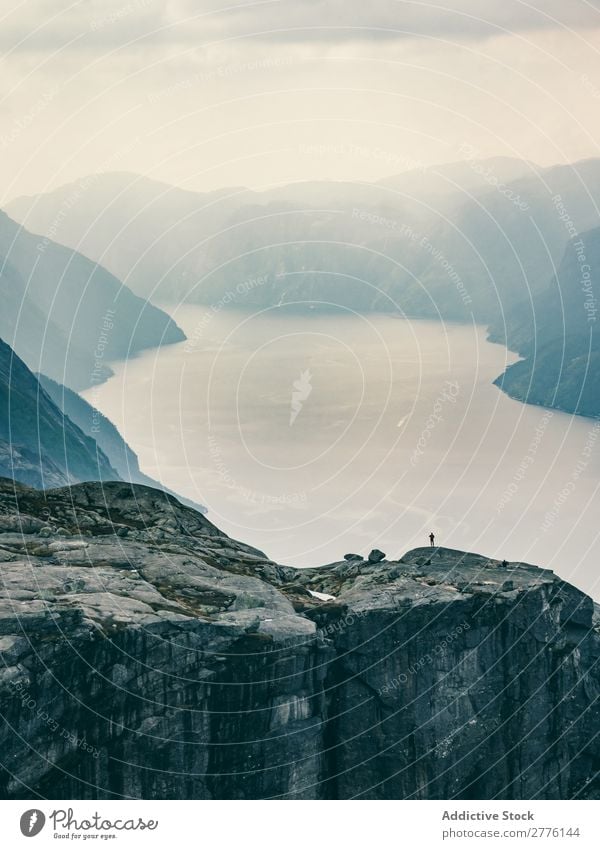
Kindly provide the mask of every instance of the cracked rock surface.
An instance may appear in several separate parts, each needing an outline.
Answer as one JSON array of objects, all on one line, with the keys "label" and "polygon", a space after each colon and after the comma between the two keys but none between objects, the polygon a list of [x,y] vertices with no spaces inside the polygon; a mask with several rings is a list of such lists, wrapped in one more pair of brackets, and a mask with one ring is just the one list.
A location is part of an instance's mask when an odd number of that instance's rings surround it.
[{"label": "cracked rock surface", "polygon": [[447,549],[416,549],[400,558],[371,562],[358,557],[312,570],[276,565],[262,552],[227,537],[201,515],[162,492],[138,485],[89,483],[42,492],[0,478],[0,798],[340,798],[598,798],[600,693],[598,614],[591,599],[547,570]]}]

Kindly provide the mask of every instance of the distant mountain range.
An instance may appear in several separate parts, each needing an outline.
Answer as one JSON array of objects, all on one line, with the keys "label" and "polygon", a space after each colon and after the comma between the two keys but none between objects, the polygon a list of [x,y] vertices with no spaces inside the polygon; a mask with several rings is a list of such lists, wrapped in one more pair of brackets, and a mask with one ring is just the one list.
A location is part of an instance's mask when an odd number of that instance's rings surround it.
[{"label": "distant mountain range", "polygon": [[[40,235],[37,240],[54,239],[102,264],[142,298],[255,308],[294,304],[301,308],[396,312],[416,317],[476,321],[490,326],[490,337],[527,357],[497,381],[502,388],[519,399],[589,415],[600,415],[593,383],[594,358],[583,383],[582,358],[597,351],[587,310],[583,328],[560,330],[563,304],[574,302],[565,315],[576,315],[582,295],[562,259],[571,241],[600,224],[600,159],[544,169],[509,157],[480,161],[475,159],[402,174],[375,184],[331,182],[299,183],[256,193],[239,187],[210,193],[190,192],[128,173],[93,175],[44,195],[16,199],[7,208],[12,216]],[[592,290],[597,269],[591,269]]]},{"label": "distant mountain range", "polygon": [[486,319],[494,313],[483,265],[472,268],[476,255],[460,230],[469,224],[468,210],[464,226],[455,219],[460,207],[483,192],[491,206],[498,200],[512,210],[512,203],[490,187],[490,178],[501,183],[535,173],[535,166],[517,160],[495,159],[483,163],[463,162],[401,175],[376,184],[332,182],[298,183],[259,193],[237,188],[208,193],[189,192],[128,173],[94,175],[44,195],[17,199],[7,206],[12,215],[39,234],[47,234],[109,268],[115,275],[142,297],[213,304],[225,296],[242,306],[270,306],[295,301],[361,310],[383,310],[435,317],[469,318],[474,309]]}]

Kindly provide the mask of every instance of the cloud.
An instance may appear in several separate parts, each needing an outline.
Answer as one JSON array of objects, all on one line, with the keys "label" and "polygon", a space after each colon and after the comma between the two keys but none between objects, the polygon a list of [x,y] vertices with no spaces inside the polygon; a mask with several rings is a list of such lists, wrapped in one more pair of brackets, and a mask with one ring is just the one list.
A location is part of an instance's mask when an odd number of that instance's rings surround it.
[{"label": "cloud", "polygon": [[[514,155],[546,164],[598,155],[600,119],[595,92],[600,88],[596,20],[600,0],[591,5],[578,0],[532,0],[536,7],[516,0],[438,0],[438,6],[392,0],[262,0],[228,5],[222,0],[93,0],[3,0],[0,11],[2,137],[10,141],[1,148],[0,175],[5,197],[36,192],[104,169],[134,170],[187,187],[210,190],[229,184],[254,186],[313,179],[376,180],[400,169],[397,161],[431,164],[458,159],[466,139],[485,156]],[[549,16],[553,13],[576,33],[560,29]],[[466,15],[476,7],[478,15],[468,28]],[[409,31],[425,38],[405,37]]]},{"label": "cloud", "polygon": [[81,49],[108,49],[129,44],[147,45],[161,42],[164,46],[190,45],[237,38],[268,41],[325,42],[333,43],[383,39],[389,40],[428,36],[455,39],[478,39],[504,32],[518,32],[563,27],[578,29],[600,27],[600,0],[437,0],[433,3],[422,0],[262,0],[101,0],[87,0],[74,4],[68,0],[32,0],[26,4],[12,1],[0,20],[0,43],[6,48],[47,50],[74,47]]},{"label": "cloud", "polygon": [[318,37],[334,41],[367,38],[399,38],[409,36],[428,36],[476,37],[497,34],[501,31],[515,32],[564,26],[571,28],[600,26],[600,0],[531,0],[436,0],[429,2],[422,0],[288,0],[246,0],[236,3],[197,2],[193,0],[176,0],[171,5],[183,17],[197,13],[201,7],[203,11],[214,10],[207,22],[225,34],[252,35],[257,38],[278,36],[303,40]]}]

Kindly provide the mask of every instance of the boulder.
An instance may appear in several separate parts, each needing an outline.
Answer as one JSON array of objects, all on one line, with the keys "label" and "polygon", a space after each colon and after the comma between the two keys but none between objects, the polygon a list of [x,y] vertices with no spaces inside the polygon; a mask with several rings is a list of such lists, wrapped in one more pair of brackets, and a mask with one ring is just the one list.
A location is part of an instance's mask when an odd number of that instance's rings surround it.
[{"label": "boulder", "polygon": [[377,549],[373,549],[370,553],[367,560],[371,563],[378,563],[384,560],[386,556],[385,553]]}]

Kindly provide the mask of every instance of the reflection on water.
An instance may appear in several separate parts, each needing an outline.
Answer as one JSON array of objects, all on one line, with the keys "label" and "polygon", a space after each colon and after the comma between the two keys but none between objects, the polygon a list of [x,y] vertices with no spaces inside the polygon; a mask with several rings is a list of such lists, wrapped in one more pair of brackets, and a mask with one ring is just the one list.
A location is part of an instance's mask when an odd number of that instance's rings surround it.
[{"label": "reflection on water", "polygon": [[85,395],[113,420],[140,457],[142,469],[177,491],[207,505],[211,519],[228,533],[265,550],[276,561],[294,565],[315,565],[341,559],[346,552],[366,553],[375,546],[393,557],[424,543],[432,529],[439,544],[547,566],[599,598],[597,577],[600,434],[593,421],[519,404],[500,393],[490,382],[515,358],[502,347],[486,343],[484,328],[399,319],[387,316],[293,315],[275,309],[256,315],[184,307],[171,311],[190,339],[115,366],[116,377]]}]

